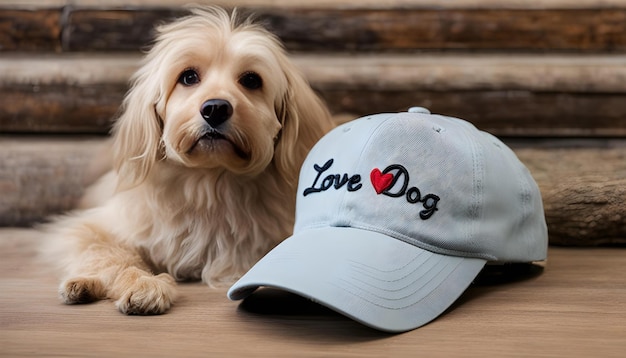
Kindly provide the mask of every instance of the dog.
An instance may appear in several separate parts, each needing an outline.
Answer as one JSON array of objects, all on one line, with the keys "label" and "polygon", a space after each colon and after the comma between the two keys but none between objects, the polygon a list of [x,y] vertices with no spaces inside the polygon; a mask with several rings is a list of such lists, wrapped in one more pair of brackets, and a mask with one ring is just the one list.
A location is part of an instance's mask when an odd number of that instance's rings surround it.
[{"label": "dog", "polygon": [[156,38],[133,77],[112,130],[112,170],[86,191],[86,201],[93,207],[67,214],[47,224],[44,251],[48,259],[58,264],[64,272],[58,293],[65,304],[77,304],[111,298],[121,313],[140,315],[161,314],[170,309],[177,296],[176,282],[201,280],[213,288],[232,283],[281,240],[289,236],[293,228],[298,173],[305,156],[318,139],[334,126],[327,108],[289,58],[280,41],[252,18],[216,7],[192,8],[189,14],[156,28]]}]

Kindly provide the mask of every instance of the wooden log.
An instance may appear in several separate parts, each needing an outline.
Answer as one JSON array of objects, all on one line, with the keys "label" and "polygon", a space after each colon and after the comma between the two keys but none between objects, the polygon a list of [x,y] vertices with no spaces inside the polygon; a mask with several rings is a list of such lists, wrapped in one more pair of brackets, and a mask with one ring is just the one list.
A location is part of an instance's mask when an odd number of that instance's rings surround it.
[{"label": "wooden log", "polygon": [[23,133],[79,133],[106,134],[111,126],[111,122],[117,111],[128,88],[128,80],[136,68],[139,56],[134,55],[129,57],[110,55],[102,55],[91,57],[82,55],[38,56],[10,55],[0,58],[0,132]]},{"label": "wooden log", "polygon": [[566,178],[545,191],[547,221],[550,225],[551,231],[550,236],[552,244],[574,246],[622,244],[626,244],[626,178],[622,177],[589,175],[580,177]]},{"label": "wooden log", "polygon": [[68,13],[67,24],[64,28],[63,37],[64,51],[134,51],[147,48],[154,36],[154,26],[160,23],[166,22],[185,13],[181,8],[158,8],[129,10],[125,9],[111,9],[99,10],[75,8]]},{"label": "wooden log", "polygon": [[[419,49],[458,50],[576,51],[589,52],[626,50],[626,9],[583,9],[551,10],[497,9],[351,9],[339,11],[334,9],[264,8],[251,8],[283,41],[290,51],[411,51]],[[70,30],[66,39],[68,50],[86,51],[108,49],[125,50],[146,45],[153,23],[175,13],[160,10],[125,11],[106,11],[78,9],[70,14]]]},{"label": "wooden log", "polygon": [[106,134],[111,128],[114,115],[122,100],[125,89],[123,85],[93,84],[89,86],[18,86],[0,89],[0,117],[0,132],[9,133],[37,133],[60,134],[64,133],[85,134]]},{"label": "wooden log", "polygon": [[446,91],[369,91],[356,88],[349,90],[335,90],[321,91],[322,96],[334,112],[342,113],[344,118],[353,118],[366,114],[385,112],[403,111],[413,106],[427,107],[431,112],[465,119],[471,122],[479,128],[500,136],[626,136],[626,96],[622,94],[608,94],[602,95],[578,93],[548,93],[528,91]]},{"label": "wooden log", "polygon": [[[347,119],[378,112],[401,111],[413,106],[425,106],[433,112],[464,118],[480,128],[501,136],[626,136],[626,57],[622,55],[598,56],[564,56],[440,55],[321,56],[317,55],[294,55],[294,60],[328,104],[332,112]],[[134,54],[129,56],[97,55],[50,56],[44,57],[6,56],[0,59],[0,132],[27,133],[107,133],[127,88],[128,79],[137,67],[140,55]]]},{"label": "wooden log", "polygon": [[[454,7],[431,4],[392,3],[384,7],[365,4],[360,6],[353,2],[338,11],[339,4],[328,4],[324,7],[307,5],[279,7],[267,1],[243,2],[242,11],[256,13],[263,22],[284,41],[290,51],[367,51],[372,52],[430,50],[487,50],[559,52],[626,52],[626,7],[622,4],[553,7],[532,5],[507,7],[496,5],[489,7],[461,3]],[[65,7],[22,10],[0,7],[0,27],[6,35],[0,39],[0,49],[26,51],[41,50],[80,51],[125,51],[143,49],[150,41],[154,25],[184,13],[180,3],[175,5],[154,1],[132,6],[90,6],[70,5]],[[234,7],[238,2],[225,4]]]},{"label": "wooden log", "polygon": [[[364,91],[356,89],[351,91],[329,91],[320,92],[332,111],[341,115],[342,120],[353,119],[367,114],[394,111],[403,111],[414,105],[428,107],[432,112],[466,119],[482,129],[501,136],[626,136],[626,102],[623,95],[600,95],[557,93],[538,93],[519,91],[432,92],[426,91]],[[31,87],[0,89],[0,132],[9,133],[104,134],[108,133],[125,91],[123,86],[93,85],[89,87],[59,87],[49,86],[38,89]]]},{"label": "wooden log", "polygon": [[0,226],[26,226],[45,219],[48,215],[61,213],[74,207],[83,192],[92,161],[105,142],[103,138],[26,137],[4,136],[0,138],[0,193]]},{"label": "wooden log", "polygon": [[550,243],[554,245],[582,246],[599,245],[626,244],[626,148],[622,141],[617,147],[611,148],[517,148],[515,153],[528,166],[540,187],[549,230]]},{"label": "wooden log", "polygon": [[626,50],[626,9],[551,9],[545,10],[519,9],[389,9],[377,10],[363,9],[333,10],[311,9],[282,9],[278,11],[270,9],[256,9],[263,19],[269,23],[269,27],[284,41],[289,49],[303,51],[368,51],[461,50],[553,51],[577,51],[581,52],[622,51]]},{"label": "wooden log", "polygon": [[62,12],[60,8],[52,9],[24,10],[0,8],[0,52],[13,51],[59,51],[62,49],[61,42],[61,22]]},{"label": "wooden log", "polygon": [[[443,2],[432,0],[387,0],[383,3],[379,0],[301,0],[297,1],[289,0],[212,0],[211,4],[227,7],[264,7],[275,6],[281,8],[303,8],[316,9],[333,8],[344,9],[365,8],[369,9],[392,8],[417,8],[466,9],[573,9],[596,8],[615,8],[624,5],[623,0],[523,0],[447,0]],[[107,0],[105,4],[102,0],[2,0],[2,6],[7,7],[25,8],[56,7],[78,4],[85,7],[101,7],[114,8],[163,7],[181,7],[189,4],[189,0]]]}]

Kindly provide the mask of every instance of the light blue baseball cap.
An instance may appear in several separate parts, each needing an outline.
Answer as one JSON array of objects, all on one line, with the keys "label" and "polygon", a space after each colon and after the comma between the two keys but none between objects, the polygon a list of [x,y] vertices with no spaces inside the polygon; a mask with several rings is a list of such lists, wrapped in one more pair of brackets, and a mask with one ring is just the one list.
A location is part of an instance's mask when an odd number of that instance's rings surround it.
[{"label": "light blue baseball cap", "polygon": [[433,320],[448,308],[469,286],[487,263],[523,263],[546,260],[548,236],[540,192],[530,173],[511,150],[497,138],[460,119],[432,114],[421,108],[412,108],[407,112],[370,115],[338,126],[321,139],[310,152],[301,169],[297,194],[296,221],[293,234],[265,256],[228,290],[228,297],[233,300],[244,299],[261,286],[282,289],[311,299],[366,325],[382,331],[397,332],[412,330]]}]

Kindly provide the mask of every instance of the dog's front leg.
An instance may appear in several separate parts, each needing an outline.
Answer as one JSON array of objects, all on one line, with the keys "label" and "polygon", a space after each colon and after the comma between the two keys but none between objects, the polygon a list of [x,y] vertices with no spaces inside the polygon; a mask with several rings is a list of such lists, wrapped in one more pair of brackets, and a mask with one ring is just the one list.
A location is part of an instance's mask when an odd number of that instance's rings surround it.
[{"label": "dog's front leg", "polygon": [[148,272],[137,267],[127,267],[121,271],[112,284],[110,292],[111,298],[116,299],[116,306],[122,313],[143,315],[152,314],[161,314],[166,312],[174,302],[176,295],[175,280],[168,273],[162,273],[155,276]]},{"label": "dog's front leg", "polygon": [[165,313],[172,305],[176,297],[176,284],[174,279],[168,274],[153,275],[148,267],[136,249],[120,244],[107,232],[92,226],[85,225],[80,229],[73,231],[75,242],[72,258],[66,268],[68,274],[60,286],[59,292],[64,303],[69,304],[87,303],[106,298],[116,300],[116,305],[122,313],[139,315],[160,314]]}]

